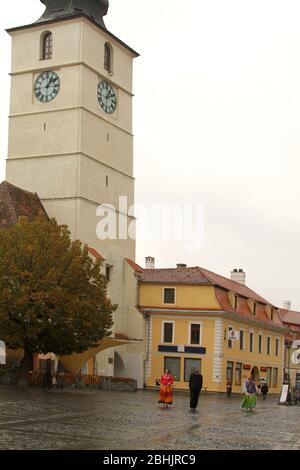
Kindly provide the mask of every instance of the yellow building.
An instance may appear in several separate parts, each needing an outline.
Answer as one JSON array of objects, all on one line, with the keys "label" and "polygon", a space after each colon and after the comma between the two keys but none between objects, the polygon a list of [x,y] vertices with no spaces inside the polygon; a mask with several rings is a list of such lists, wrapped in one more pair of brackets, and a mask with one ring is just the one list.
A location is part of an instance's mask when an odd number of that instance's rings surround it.
[{"label": "yellow building", "polygon": [[[278,309],[240,282],[230,280],[199,267],[188,268],[180,264],[176,269],[147,269],[137,274],[139,279],[139,307],[147,322],[147,357],[145,377],[147,387],[155,387],[166,367],[170,369],[175,379],[175,388],[187,390],[190,373],[197,367],[201,370],[204,380],[204,388],[208,391],[225,392],[227,379],[231,381],[234,392],[242,392],[244,383],[251,374],[258,384],[262,378],[267,380],[271,393],[279,393],[282,384],[284,363],[284,341],[285,329],[279,317]],[[233,277],[239,272],[235,270]]]},{"label": "yellow building", "polygon": [[285,340],[285,359],[284,378],[287,383],[289,383],[292,389],[295,388],[300,395],[300,312],[283,309],[282,308],[279,312],[280,319],[283,323],[288,329]]}]

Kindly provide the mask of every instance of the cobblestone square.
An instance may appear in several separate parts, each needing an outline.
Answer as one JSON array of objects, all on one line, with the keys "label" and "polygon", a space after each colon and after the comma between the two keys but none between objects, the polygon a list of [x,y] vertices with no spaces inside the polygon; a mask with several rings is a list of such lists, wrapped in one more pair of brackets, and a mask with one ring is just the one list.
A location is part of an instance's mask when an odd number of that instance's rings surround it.
[{"label": "cobblestone square", "polygon": [[258,405],[254,413],[245,413],[240,409],[241,397],[237,396],[231,397],[205,394],[201,394],[199,410],[193,414],[189,410],[188,394],[175,392],[175,402],[173,408],[166,410],[161,408],[157,402],[158,394],[154,391],[140,391],[136,393],[92,391],[54,390],[49,392],[34,388],[24,391],[0,386],[0,449],[33,450],[202,450],[226,450],[230,449],[275,450],[288,449],[300,450],[300,406],[286,407],[277,405],[277,397],[269,397],[268,401],[258,400]]}]

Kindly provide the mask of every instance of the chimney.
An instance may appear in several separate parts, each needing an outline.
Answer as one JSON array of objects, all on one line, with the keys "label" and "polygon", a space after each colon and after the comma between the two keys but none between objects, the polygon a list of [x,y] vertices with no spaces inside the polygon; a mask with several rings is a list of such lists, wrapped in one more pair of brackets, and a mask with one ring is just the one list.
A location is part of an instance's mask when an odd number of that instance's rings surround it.
[{"label": "chimney", "polygon": [[155,269],[155,258],[148,256],[150,257],[146,257],[145,268],[148,269],[153,269],[151,270]]},{"label": "chimney", "polygon": [[231,273],[231,280],[235,281],[243,285],[247,284],[246,283],[246,274],[243,269],[234,269]]},{"label": "chimney", "polygon": [[283,307],[285,310],[291,311],[292,306],[291,301],[285,301]]},{"label": "chimney", "polygon": [[177,264],[177,269],[183,268],[187,268],[187,265],[185,264],[183,264],[179,263],[181,264]]}]

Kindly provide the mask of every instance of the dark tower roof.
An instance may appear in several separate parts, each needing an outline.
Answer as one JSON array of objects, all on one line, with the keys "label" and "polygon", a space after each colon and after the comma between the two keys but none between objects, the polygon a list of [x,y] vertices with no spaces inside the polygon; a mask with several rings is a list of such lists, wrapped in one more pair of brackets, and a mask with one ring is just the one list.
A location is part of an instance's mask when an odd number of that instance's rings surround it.
[{"label": "dark tower roof", "polygon": [[46,21],[53,20],[75,16],[82,14],[88,17],[100,26],[105,27],[105,22],[104,24],[103,17],[107,14],[109,6],[109,0],[39,0],[46,5],[46,9],[44,13],[37,23]]}]

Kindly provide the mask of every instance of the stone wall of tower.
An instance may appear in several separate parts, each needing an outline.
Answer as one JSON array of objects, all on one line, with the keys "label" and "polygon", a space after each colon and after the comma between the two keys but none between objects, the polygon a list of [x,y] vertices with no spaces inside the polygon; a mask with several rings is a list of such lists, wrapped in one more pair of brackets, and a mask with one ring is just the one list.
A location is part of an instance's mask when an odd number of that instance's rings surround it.
[{"label": "stone wall of tower", "polygon": [[[12,40],[12,70],[9,145],[7,164],[7,180],[20,188],[38,193],[49,215],[69,226],[73,238],[79,239],[98,250],[112,268],[109,295],[118,308],[115,314],[114,332],[126,334],[137,339],[143,330],[143,319],[135,308],[137,286],[133,272],[128,272],[125,257],[135,259],[135,241],[130,239],[124,240],[98,240],[95,229],[99,220],[96,216],[97,206],[110,204],[118,208],[119,196],[127,195],[129,207],[134,201],[132,110],[132,71],[134,54],[119,42],[84,17],[41,25],[37,23],[28,28],[20,28],[11,32]],[[53,70],[59,75],[61,82],[60,91],[57,97],[49,103],[40,103],[34,96],[34,83],[39,74],[47,70]],[[101,79],[108,81],[117,92],[118,104],[116,112],[111,115],[105,114],[100,107],[97,98],[97,85]],[[128,375],[136,368],[136,364],[143,368],[143,346],[141,342],[138,346],[126,346],[119,349],[119,364],[124,363],[124,374]],[[53,59],[40,61],[40,49],[41,35],[48,30],[53,34]],[[113,76],[104,69],[104,45],[108,40],[113,48]],[[108,374],[113,368],[107,360],[115,356],[115,351],[111,350],[100,357],[101,371],[106,363]],[[143,384],[143,373],[140,369],[135,371],[141,387]],[[128,223],[132,223],[132,218],[128,217]],[[134,293],[128,294],[131,288]]]}]

